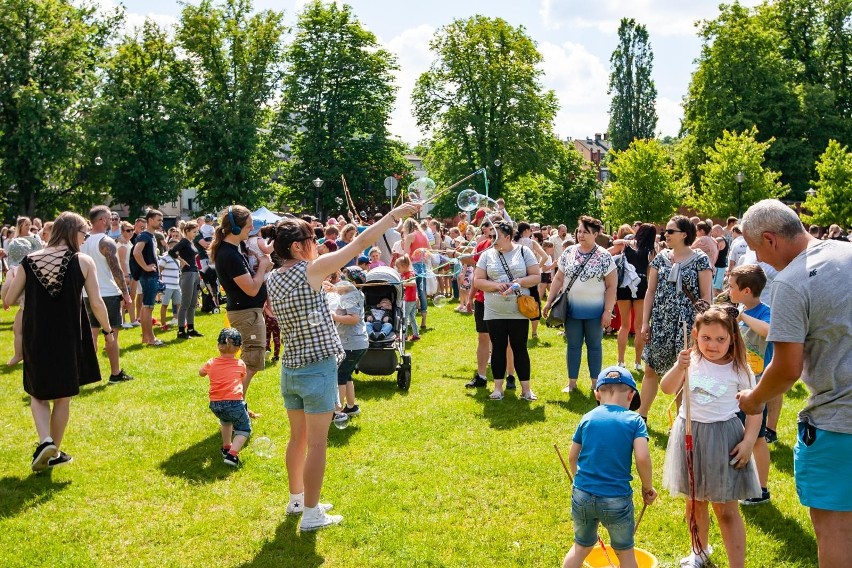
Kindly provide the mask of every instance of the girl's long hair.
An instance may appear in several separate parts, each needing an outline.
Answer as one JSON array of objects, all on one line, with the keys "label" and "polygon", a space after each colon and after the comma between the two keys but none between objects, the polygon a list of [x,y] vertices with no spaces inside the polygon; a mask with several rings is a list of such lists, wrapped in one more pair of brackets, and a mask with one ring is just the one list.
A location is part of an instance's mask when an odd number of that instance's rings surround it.
[{"label": "girl's long hair", "polygon": [[231,214],[229,215],[227,209],[222,216],[219,226],[215,228],[213,239],[208,251],[211,262],[215,262],[215,257],[218,250],[227,235],[232,233],[233,226],[230,220],[232,216],[237,227],[241,227],[243,231],[249,232],[250,228],[247,222],[251,215],[251,211],[246,207],[239,205],[233,205],[230,209]]},{"label": "girl's long hair", "polygon": [[[734,369],[737,373],[747,371],[748,367],[746,346],[739,331],[737,320],[738,310],[732,305],[713,305],[696,315],[694,324],[697,335],[703,326],[718,323],[725,329],[731,338],[727,355],[732,358]],[[693,344],[693,352],[702,358],[697,339]]]},{"label": "girl's long hair", "polygon": [[67,211],[62,213],[55,219],[51,233],[51,237],[46,246],[51,247],[65,246],[74,252],[79,252],[79,246],[78,233],[87,229],[86,219],[74,212]]}]

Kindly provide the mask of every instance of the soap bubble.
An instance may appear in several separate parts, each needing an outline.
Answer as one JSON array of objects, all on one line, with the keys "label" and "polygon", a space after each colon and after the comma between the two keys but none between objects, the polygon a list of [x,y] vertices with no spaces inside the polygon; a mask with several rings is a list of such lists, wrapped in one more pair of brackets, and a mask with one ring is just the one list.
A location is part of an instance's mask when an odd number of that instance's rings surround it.
[{"label": "soap bubble", "polygon": [[96,156],[98,157],[95,157],[94,162],[96,166],[100,166],[103,164],[103,160],[100,156]]},{"label": "soap bubble", "polygon": [[335,198],[335,201],[338,205],[339,206],[343,204],[343,198],[338,196],[338,197]]},{"label": "soap bubble", "polygon": [[341,430],[346,429],[349,425],[349,416],[346,414],[341,412],[335,414],[332,422],[336,428]]},{"label": "soap bubble", "polygon": [[410,184],[408,188],[409,192],[414,192],[422,195],[426,193],[435,189],[436,185],[435,181],[428,177],[422,177],[417,179]]},{"label": "soap bubble", "polygon": [[367,213],[363,210],[359,212],[359,216],[363,219],[366,219],[367,217]]},{"label": "soap bubble", "polygon": [[275,447],[270,438],[263,436],[251,440],[251,448],[256,455],[263,458],[271,458],[274,452]]},{"label": "soap bubble", "polygon": [[478,208],[481,200],[480,194],[473,189],[465,189],[460,192],[457,199],[457,205],[461,210],[470,212]]},{"label": "soap bubble", "polygon": [[421,201],[420,196],[417,192],[412,191],[408,193],[408,201],[411,202],[417,202]]},{"label": "soap bubble", "polygon": [[307,320],[310,326],[318,326],[322,324],[323,320],[322,315],[318,311],[314,310],[309,313],[307,317]]},{"label": "soap bubble", "polygon": [[441,308],[447,305],[447,298],[443,295],[440,294],[433,296],[432,301],[434,308]]},{"label": "soap bubble", "polygon": [[356,308],[359,304],[359,297],[360,293],[356,292],[352,292],[341,295],[338,303],[338,307],[342,309],[347,310]]},{"label": "soap bubble", "polygon": [[495,159],[494,162],[494,166],[497,167],[501,166],[501,160],[497,159]]}]

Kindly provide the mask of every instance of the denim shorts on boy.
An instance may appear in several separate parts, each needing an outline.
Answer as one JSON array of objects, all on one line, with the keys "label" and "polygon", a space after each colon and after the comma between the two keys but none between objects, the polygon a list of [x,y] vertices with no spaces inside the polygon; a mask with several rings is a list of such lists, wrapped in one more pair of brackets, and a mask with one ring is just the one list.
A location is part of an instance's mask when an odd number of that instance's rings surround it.
[{"label": "denim shorts on boy", "polygon": [[182,303],[182,298],[180,289],[171,289],[167,288],[166,290],[162,292],[161,301],[162,306],[167,306],[173,302],[177,307]]},{"label": "denim shorts on boy", "polygon": [[358,362],[366,352],[366,349],[362,349],[358,350],[345,350],[346,355],[344,360],[340,364],[337,371],[337,382],[338,386],[345,386],[348,382],[352,381],[352,374]]},{"label": "denim shorts on boy", "polygon": [[158,292],[159,279],[156,272],[143,272],[140,277],[139,281],[139,285],[142,295],[142,304],[144,307],[153,308],[156,303],[156,299]]},{"label": "denim shorts on boy", "polygon": [[309,414],[332,412],[338,400],[337,377],[337,359],[335,354],[320,361],[298,368],[281,367],[281,390],[286,410],[302,410]]},{"label": "denim shorts on boy", "polygon": [[798,427],[798,435],[794,450],[794,468],[796,491],[803,506],[831,511],[846,512],[852,511],[852,480],[849,475],[852,470],[852,435],[816,429],[814,442],[809,446],[805,444],[804,439],[807,422],[799,422]]},{"label": "denim shorts on boy", "polygon": [[225,400],[223,401],[210,401],[209,407],[215,416],[220,419],[220,424],[233,424],[234,435],[239,435],[250,436],[252,429],[245,402],[241,400]]},{"label": "denim shorts on boy", "polygon": [[635,520],[633,500],[631,495],[616,497],[599,497],[574,487],[572,494],[572,508],[571,512],[574,526],[574,540],[579,546],[592,547],[598,543],[598,523],[603,524],[610,536],[611,548],[615,550],[627,550],[634,547],[633,533]]},{"label": "denim shorts on boy", "polygon": [[[115,328],[121,325],[122,321],[121,304],[122,306],[122,296],[110,296],[102,298],[107,310],[108,320],[111,327]],[[90,301],[88,297],[83,297],[84,305],[88,315],[90,323],[90,327],[95,328],[101,328],[100,324],[91,309]]]}]

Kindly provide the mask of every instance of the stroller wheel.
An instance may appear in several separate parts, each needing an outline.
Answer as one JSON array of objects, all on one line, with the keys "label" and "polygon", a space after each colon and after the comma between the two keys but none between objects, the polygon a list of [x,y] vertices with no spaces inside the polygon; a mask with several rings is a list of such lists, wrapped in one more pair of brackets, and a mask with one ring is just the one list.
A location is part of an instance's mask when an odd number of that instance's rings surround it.
[{"label": "stroller wheel", "polygon": [[411,367],[402,367],[399,368],[397,376],[397,384],[399,389],[407,391],[409,389],[411,381]]}]

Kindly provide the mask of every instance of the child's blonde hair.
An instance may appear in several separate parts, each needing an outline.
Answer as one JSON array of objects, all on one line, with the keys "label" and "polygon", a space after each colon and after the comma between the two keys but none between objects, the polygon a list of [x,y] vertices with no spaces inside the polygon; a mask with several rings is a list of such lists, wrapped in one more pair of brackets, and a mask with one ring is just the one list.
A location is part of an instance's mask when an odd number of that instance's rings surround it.
[{"label": "child's blonde hair", "polygon": [[399,256],[395,262],[395,266],[405,266],[410,268],[411,266],[411,261],[408,255],[406,253],[406,255]]},{"label": "child's blonde hair", "polygon": [[[735,371],[739,372],[742,369],[748,369],[746,347],[739,331],[737,322],[738,312],[737,307],[730,305],[714,305],[696,315],[694,327],[697,336],[702,326],[716,323],[720,324],[728,333],[731,339],[727,355],[732,358]],[[693,351],[702,357],[697,340],[693,345]]]}]

